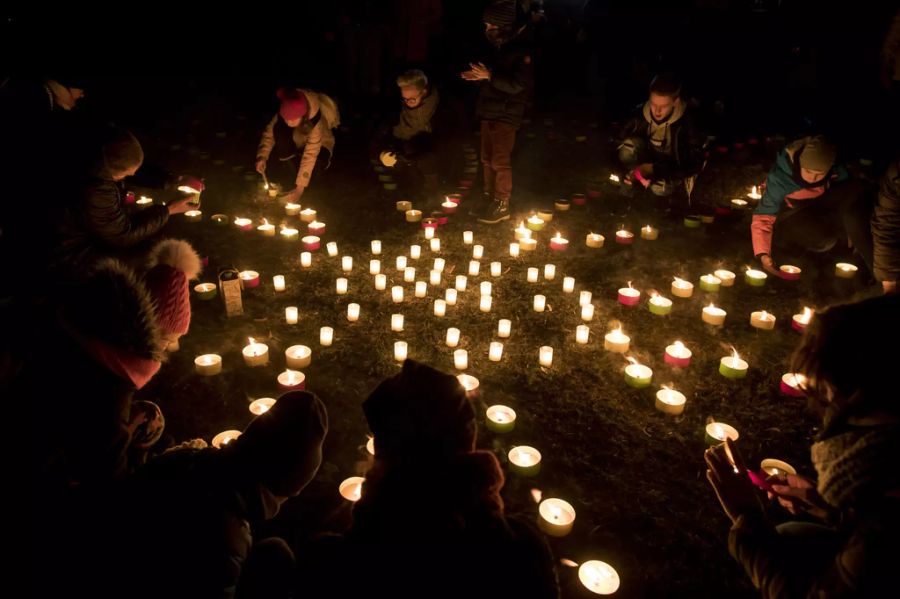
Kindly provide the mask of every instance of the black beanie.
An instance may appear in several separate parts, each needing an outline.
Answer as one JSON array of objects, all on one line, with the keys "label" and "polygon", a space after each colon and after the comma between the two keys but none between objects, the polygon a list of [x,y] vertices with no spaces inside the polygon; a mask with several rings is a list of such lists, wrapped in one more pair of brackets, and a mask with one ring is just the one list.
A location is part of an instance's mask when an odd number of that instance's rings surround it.
[{"label": "black beanie", "polygon": [[283,394],[268,411],[256,417],[232,444],[234,454],[273,494],[281,496],[293,496],[299,493],[314,477],[321,463],[322,444],[328,429],[327,411],[322,401],[314,394],[302,390]]},{"label": "black beanie", "polygon": [[375,437],[376,457],[408,459],[446,457],[473,451],[476,437],[475,412],[457,378],[412,360],[405,360],[401,373],[382,382],[362,404],[371,431]]},{"label": "black beanie", "polygon": [[485,8],[483,14],[483,21],[499,27],[511,26],[515,23],[516,17],[516,4],[515,0],[493,0]]}]

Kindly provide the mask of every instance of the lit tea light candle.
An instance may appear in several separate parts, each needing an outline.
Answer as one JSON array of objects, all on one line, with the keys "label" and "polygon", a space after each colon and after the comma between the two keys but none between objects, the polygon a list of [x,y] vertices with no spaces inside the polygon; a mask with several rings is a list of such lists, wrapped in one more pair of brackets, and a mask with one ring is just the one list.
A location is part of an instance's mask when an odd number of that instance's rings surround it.
[{"label": "lit tea light candle", "polygon": [[514,230],[515,238],[517,241],[521,241],[523,239],[530,239],[532,235],[531,230],[525,226],[523,222],[520,222],[519,226]]},{"label": "lit tea light candle", "polygon": [[480,311],[486,313],[491,311],[492,301],[492,295],[482,295],[480,298],[479,307]]},{"label": "lit tea light candle", "polygon": [[707,274],[700,277],[700,286],[701,290],[708,292],[718,292],[721,284],[721,280],[717,277],[711,274]]},{"label": "lit tea light candle", "polygon": [[437,286],[441,284],[442,275],[441,271],[437,270],[430,270],[429,283],[433,286]]},{"label": "lit tea light candle", "polygon": [[184,214],[186,221],[191,222],[200,222],[202,219],[202,211],[198,210],[188,210]]},{"label": "lit tea light candle", "polygon": [[559,199],[554,202],[554,208],[558,211],[569,211],[571,207],[571,202],[566,199]]},{"label": "lit tea light candle", "polygon": [[835,275],[839,278],[846,279],[850,279],[854,277],[858,271],[858,267],[850,263],[837,263],[835,266]]},{"label": "lit tea light candle", "polygon": [[261,235],[269,237],[274,237],[275,233],[275,227],[273,224],[269,224],[267,220],[263,218],[263,223],[257,227],[257,230]]},{"label": "lit tea light candle", "polygon": [[415,280],[416,271],[415,267],[408,267],[404,271],[404,282],[414,282]]},{"label": "lit tea light candle", "polygon": [[584,325],[578,325],[576,329],[576,343],[581,344],[588,344],[589,338],[590,330],[588,326]]},{"label": "lit tea light candle", "polygon": [[436,317],[444,317],[446,314],[446,301],[442,299],[435,299],[433,305],[433,312]]},{"label": "lit tea light candle", "polygon": [[318,250],[320,246],[320,238],[315,236],[304,236],[301,241],[305,250],[311,251]]},{"label": "lit tea light candle", "polygon": [[458,345],[460,337],[460,330],[457,328],[451,327],[447,329],[446,336],[446,345],[449,347],[454,348]]},{"label": "lit tea light candle", "polygon": [[268,346],[262,343],[258,343],[250,336],[248,345],[243,348],[242,352],[246,365],[250,367],[263,366],[268,363]]},{"label": "lit tea light candle", "polygon": [[407,260],[406,256],[397,256],[395,260],[395,267],[397,271],[404,271],[407,266]]},{"label": "lit tea light candle", "polygon": [[551,264],[546,264],[544,267],[544,276],[545,280],[551,281],[555,279],[556,269],[555,265]]},{"label": "lit tea light candle", "polygon": [[354,322],[358,321],[360,314],[360,305],[356,303],[349,303],[347,309],[347,321]]},{"label": "lit tea light candle", "polygon": [[540,452],[535,448],[528,446],[518,446],[512,448],[508,453],[508,457],[511,471],[522,476],[534,476],[538,474],[540,470],[541,458]]},{"label": "lit tea light candle", "polygon": [[339,295],[343,295],[347,293],[348,289],[348,279],[344,278],[336,278],[336,293]]},{"label": "lit tea light candle", "polygon": [[415,244],[410,246],[410,259],[415,260],[420,259],[421,255],[421,246]]},{"label": "lit tea light candle", "polygon": [[471,276],[477,276],[480,271],[480,262],[476,260],[471,260],[469,263],[468,274]]},{"label": "lit tea light candle", "polygon": [[346,500],[353,502],[357,502],[362,496],[362,491],[365,478],[356,476],[345,479],[339,484],[339,494]]},{"label": "lit tea light candle", "polygon": [[542,219],[546,223],[553,221],[553,212],[548,210],[541,210],[537,212],[537,216]]},{"label": "lit tea light candle", "polygon": [[713,326],[723,326],[727,313],[726,311],[711,304],[702,310],[702,321]]},{"label": "lit tea light candle", "polygon": [[545,225],[545,221],[541,218],[535,215],[528,218],[526,222],[526,227],[532,231],[539,231],[543,229]]},{"label": "lit tea light candle", "polygon": [[480,291],[480,295],[492,295],[492,291],[493,287],[491,282],[487,281],[482,281],[479,286]]},{"label": "lit tea light candle", "polygon": [[497,362],[501,361],[504,347],[502,342],[491,342],[489,348],[489,360],[493,362]]},{"label": "lit tea light candle", "polygon": [[250,270],[246,270],[239,273],[240,278],[242,281],[244,288],[254,288],[259,286],[260,282],[259,272]]},{"label": "lit tea light candle", "polygon": [[300,213],[300,218],[302,222],[310,223],[316,221],[317,212],[316,210],[309,208],[303,209]]},{"label": "lit tea light candle", "polygon": [[311,362],[311,357],[312,353],[310,347],[303,345],[294,345],[289,347],[285,350],[285,354],[287,367],[294,370],[298,370],[309,366]]},{"label": "lit tea light candle", "polygon": [[690,365],[692,354],[691,350],[686,347],[681,341],[675,341],[673,344],[666,347],[664,359],[665,363],[675,367],[684,368]]},{"label": "lit tea light candle", "polygon": [[260,398],[250,403],[248,407],[251,413],[257,416],[267,412],[277,401],[273,398]]},{"label": "lit tea light candle", "polygon": [[503,338],[508,338],[511,333],[511,320],[507,319],[500,319],[498,322],[498,337]]},{"label": "lit tea light candle", "polygon": [[745,210],[748,206],[748,201],[741,199],[731,199],[729,205],[732,210],[738,211]]},{"label": "lit tea light candle", "polygon": [[273,284],[275,292],[281,292],[285,291],[285,277],[282,275],[275,275],[273,278]]},{"label": "lit tea light candle", "polygon": [[348,273],[352,272],[353,266],[353,256],[343,256],[341,260],[342,266],[342,271]]},{"label": "lit tea light candle", "polygon": [[613,184],[618,185],[620,182],[620,178],[618,175],[614,174],[610,174],[609,179],[609,181]]},{"label": "lit tea light candle", "polygon": [[148,207],[154,203],[154,199],[146,196],[141,196],[135,203],[139,209],[143,209]]},{"label": "lit tea light candle", "polygon": [[210,219],[215,225],[223,226],[228,224],[228,216],[224,214],[213,214]]},{"label": "lit tea light candle", "polygon": [[730,287],[734,285],[735,278],[735,274],[733,272],[723,269],[719,269],[713,272],[715,277],[719,279],[721,287]]},{"label": "lit tea light candle", "polygon": [[481,245],[473,245],[472,258],[476,260],[479,260],[483,258],[484,251],[484,247]]},{"label": "lit tea light candle", "polygon": [[[299,230],[295,228],[289,227],[282,225],[280,232],[281,239],[285,241],[295,241],[299,239]],[[310,233],[315,234],[315,231],[310,230]]]},{"label": "lit tea light candle", "polygon": [[533,297],[533,307],[534,311],[539,312],[544,312],[546,305],[546,296],[538,294]]},{"label": "lit tea light candle", "polygon": [[295,216],[299,214],[301,210],[302,206],[300,204],[292,203],[287,203],[285,206],[285,214],[289,216]]},{"label": "lit tea light candle", "polygon": [[763,197],[762,196],[758,191],[758,190],[757,186],[752,186],[752,190],[747,195],[750,199],[755,200],[759,200]]},{"label": "lit tea light candle", "polygon": [[592,292],[588,291],[581,291],[579,295],[579,306],[583,306],[591,303],[592,299]]},{"label": "lit tea light candle", "polygon": [[755,311],[751,313],[750,322],[752,327],[763,330],[773,330],[777,319],[775,316],[763,310],[764,311]]},{"label": "lit tea light candle", "polygon": [[523,239],[519,241],[520,250],[525,251],[535,251],[537,246],[537,239]]},{"label": "lit tea light candle", "polygon": [[301,267],[307,268],[311,266],[312,262],[312,254],[309,252],[302,252],[300,256]]},{"label": "lit tea light candle", "polygon": [[739,435],[737,429],[730,425],[720,422],[711,422],[705,426],[705,441],[707,445],[717,445],[723,443],[727,437],[733,442],[738,441]]},{"label": "lit tea light candle", "polygon": [[217,296],[217,286],[213,283],[201,283],[194,286],[195,293],[198,299],[203,300],[210,300]]},{"label": "lit tea light candle", "polygon": [[439,252],[441,248],[441,243],[439,238],[432,238],[430,241],[430,248],[432,252]]},{"label": "lit tea light candle", "polygon": [[252,228],[252,220],[248,218],[236,217],[233,222],[240,230],[245,231],[250,231]]},{"label": "lit tea light candle", "polygon": [[539,276],[539,269],[535,267],[529,267],[527,270],[527,282],[534,283],[538,282]]},{"label": "lit tea light candle", "polygon": [[616,243],[623,245],[629,245],[633,243],[634,239],[634,234],[624,229],[622,229],[616,232],[615,239]]},{"label": "lit tea light candle", "polygon": [[674,280],[671,286],[671,292],[673,296],[681,298],[690,298],[693,293],[693,284],[678,277],[674,277]]},{"label": "lit tea light candle", "polygon": [[448,305],[452,306],[456,305],[457,301],[457,290],[454,288],[449,288],[445,290],[445,300]]},{"label": "lit tea light candle", "polygon": [[561,233],[557,232],[555,237],[550,240],[550,246],[551,250],[558,251],[564,251],[568,248],[569,242],[567,239],[561,237]]},{"label": "lit tea light candle", "polygon": [[466,370],[468,366],[468,355],[466,350],[462,349],[458,349],[454,351],[454,365],[457,370]]},{"label": "lit tea light candle", "polygon": [[451,201],[448,199],[443,201],[441,205],[441,209],[444,214],[452,214],[456,212],[458,206],[457,203]]},{"label": "lit tea light candle", "polygon": [[549,498],[542,501],[539,505],[539,527],[542,531],[550,536],[557,537],[564,537],[570,533],[574,523],[576,516],[574,508],[567,502],[561,499],[553,498]]},{"label": "lit tea light candle", "polygon": [[474,398],[478,396],[480,383],[476,377],[466,374],[460,374],[456,376],[458,381],[465,391],[466,397],[470,398]]},{"label": "lit tea light candle", "polygon": [[404,290],[402,286],[392,286],[392,301],[395,303],[402,303],[404,298]]},{"label": "lit tea light candle", "polygon": [[324,326],[320,328],[320,343],[323,347],[327,347],[332,345],[333,341],[333,337],[334,331],[332,327]]},{"label": "lit tea light candle", "polygon": [[376,290],[382,291],[386,289],[386,284],[387,280],[386,275],[382,274],[377,274],[374,278],[374,285]]},{"label": "lit tea light candle", "polygon": [[520,252],[520,244],[514,242],[509,244],[509,255],[514,258],[519,256]]},{"label": "lit tea light candle", "polygon": [[407,358],[408,346],[407,342],[401,341],[396,341],[394,344],[394,360],[400,362],[404,362]]},{"label": "lit tea light candle", "polygon": [[323,235],[326,229],[326,226],[324,222],[316,221],[311,221],[307,226],[307,230],[309,234],[319,236]]},{"label": "lit tea light candle", "polygon": [[603,561],[597,560],[590,560],[580,565],[578,572],[579,580],[586,589],[596,594],[603,595],[609,595],[615,593],[620,586],[620,577],[613,567]]},{"label": "lit tea light candle", "polygon": [[370,274],[375,275],[380,274],[381,270],[381,261],[377,259],[371,259],[370,261],[369,270]]},{"label": "lit tea light candle", "polygon": [[327,253],[329,257],[336,257],[338,254],[338,247],[336,242],[328,242],[326,246]]},{"label": "lit tea light candle", "polygon": [[502,434],[510,432],[515,429],[516,413],[512,408],[502,405],[492,405],[486,409],[486,427],[493,432]]},{"label": "lit tea light candle", "polygon": [[663,385],[662,387],[656,394],[655,408],[659,411],[671,415],[679,415],[683,413],[686,402],[686,396],[680,392]]},{"label": "lit tea light candle", "polygon": [[581,306],[581,319],[585,322],[589,322],[593,320],[594,312],[594,304],[585,304]]},{"label": "lit tea light candle", "polygon": [[639,304],[641,292],[633,288],[629,280],[627,287],[618,289],[618,300],[620,304],[627,306],[633,306]]},{"label": "lit tea light candle", "polygon": [[435,236],[436,227],[430,226],[424,228],[424,236],[426,240],[430,240],[434,238]]},{"label": "lit tea light candle", "polygon": [[492,277],[500,277],[502,273],[502,266],[501,262],[490,262],[490,273]]},{"label": "lit tea light candle", "polygon": [[804,307],[803,313],[793,315],[792,320],[792,329],[802,332],[806,328],[810,321],[814,312],[809,307]]},{"label": "lit tea light candle", "polygon": [[662,316],[667,315],[671,312],[673,302],[669,299],[661,296],[654,292],[651,292],[651,297],[648,303],[649,311],[654,314]]},{"label": "lit tea light candle", "polygon": [[540,366],[548,368],[552,366],[553,360],[553,348],[549,346],[541,346],[539,349],[539,362]]},{"label": "lit tea light candle", "polygon": [[805,375],[798,373],[786,373],[781,377],[780,384],[780,392],[784,395],[795,397],[805,397],[805,389],[807,382],[807,378]]},{"label": "lit tea light candle", "polygon": [[222,372],[222,359],[220,355],[216,354],[204,354],[195,358],[194,362],[196,373],[205,376],[213,376]]},{"label": "lit tea light candle", "polygon": [[422,220],[423,215],[421,210],[414,209],[410,209],[405,212],[405,218],[407,222],[418,222]]},{"label": "lit tea light candle", "polygon": [[435,258],[433,264],[433,269],[443,273],[445,269],[445,259],[441,258]]},{"label": "lit tea light candle", "polygon": [[414,294],[416,298],[422,298],[426,297],[427,291],[427,283],[424,281],[417,281],[415,284],[415,289]]},{"label": "lit tea light candle", "polygon": [[406,212],[412,209],[412,202],[407,200],[400,200],[395,203],[395,209],[400,212]]},{"label": "lit tea light candle", "polygon": [[792,281],[799,280],[802,272],[800,268],[792,265],[783,265],[778,268],[781,273],[781,277],[786,280],[790,280]]},{"label": "lit tea light candle", "polygon": [[622,332],[621,327],[618,327],[605,335],[604,342],[604,348],[608,351],[615,353],[624,353],[628,351],[630,346],[630,337],[626,335]]},{"label": "lit tea light candle", "polygon": [[586,246],[590,248],[602,248],[604,244],[606,238],[602,235],[593,233],[589,233],[586,237]]},{"label": "lit tea light candle", "polygon": [[796,475],[797,473],[796,469],[791,465],[785,461],[769,458],[761,460],[760,469],[765,472],[769,476],[781,476],[789,474]]},{"label": "lit tea light candle", "polygon": [[761,271],[753,269],[748,269],[745,273],[745,281],[749,286],[759,287],[764,286],[767,278],[767,274]]},{"label": "lit tea light candle", "polygon": [[641,229],[641,238],[645,240],[656,240],[659,234],[659,230],[657,228],[647,225]]},{"label": "lit tea light candle", "polygon": [[472,244],[474,239],[474,235],[472,231],[464,231],[463,234],[463,240],[464,244],[468,245]]},{"label": "lit tea light candle", "polygon": [[287,324],[297,324],[299,315],[298,312],[298,308],[294,306],[290,306],[285,308],[285,319]]},{"label": "lit tea light candle", "polygon": [[460,292],[466,291],[467,286],[467,279],[466,275],[457,275],[455,279],[455,289]]},{"label": "lit tea light candle", "polygon": [[563,278],[563,292],[569,294],[574,293],[575,279],[572,277],[567,277],[569,276]]},{"label": "lit tea light candle", "polygon": [[739,379],[745,377],[749,367],[748,363],[740,358],[736,350],[732,347],[732,356],[721,357],[719,371],[722,376],[731,379]]},{"label": "lit tea light candle", "polygon": [[227,430],[217,434],[212,440],[211,445],[215,448],[220,449],[237,438],[241,435],[241,431],[235,430]]},{"label": "lit tea light candle", "polygon": [[644,365],[638,363],[634,358],[628,357],[630,364],[625,369],[625,380],[628,385],[635,388],[643,388],[647,387],[651,384],[652,376],[652,369]]}]

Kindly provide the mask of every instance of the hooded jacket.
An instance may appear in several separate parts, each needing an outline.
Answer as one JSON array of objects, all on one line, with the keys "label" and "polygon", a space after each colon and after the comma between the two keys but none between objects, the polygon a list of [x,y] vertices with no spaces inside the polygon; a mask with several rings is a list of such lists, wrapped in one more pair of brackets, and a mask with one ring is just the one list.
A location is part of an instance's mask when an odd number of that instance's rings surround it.
[{"label": "hooded jacket", "polygon": [[877,279],[883,281],[897,281],[900,277],[900,160],[895,160],[888,168],[882,180],[871,223],[871,227],[874,245],[874,273]]},{"label": "hooded jacket", "polygon": [[624,124],[620,133],[620,142],[630,137],[638,137],[645,140],[653,152],[652,160],[654,180],[669,180],[682,179],[698,174],[702,168],[704,159],[703,150],[705,138],[696,126],[690,113],[682,101],[677,105],[670,116],[663,122],[658,123],[653,119],[648,100],[638,109],[637,113]]}]

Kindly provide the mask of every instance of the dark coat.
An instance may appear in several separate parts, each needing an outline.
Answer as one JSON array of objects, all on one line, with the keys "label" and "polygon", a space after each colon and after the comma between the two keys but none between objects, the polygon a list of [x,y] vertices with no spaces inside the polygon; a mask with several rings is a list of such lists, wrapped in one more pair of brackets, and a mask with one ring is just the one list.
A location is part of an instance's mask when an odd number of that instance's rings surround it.
[{"label": "dark coat", "polygon": [[526,109],[531,100],[533,85],[533,73],[531,51],[526,42],[524,35],[520,32],[517,36],[498,47],[490,45],[490,50],[482,61],[491,71],[491,80],[480,80],[480,89],[476,107],[476,115],[482,120],[503,122],[517,127],[521,125]]},{"label": "dark coat", "polygon": [[871,224],[874,247],[874,269],[876,278],[881,281],[890,280],[897,281],[900,276],[900,159],[890,165],[882,180]]},{"label": "dark coat", "polygon": [[[704,146],[706,139],[695,123],[688,108],[681,117],[671,125],[672,150],[671,155],[656,154],[651,161],[653,165],[653,178],[660,180],[683,179],[698,174],[703,167],[704,157]],[[629,137],[638,137],[648,141],[649,147],[648,130],[649,124],[645,115],[644,104],[642,104],[635,113],[622,127],[620,134],[620,142]]]}]

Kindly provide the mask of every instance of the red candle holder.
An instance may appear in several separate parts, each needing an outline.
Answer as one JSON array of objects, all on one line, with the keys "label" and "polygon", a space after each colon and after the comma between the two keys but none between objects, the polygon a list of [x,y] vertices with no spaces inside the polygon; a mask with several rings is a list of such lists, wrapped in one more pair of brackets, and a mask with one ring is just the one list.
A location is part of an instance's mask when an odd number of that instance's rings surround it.
[{"label": "red candle holder", "polygon": [[447,194],[446,199],[458,205],[461,203],[462,195],[458,193]]},{"label": "red candle holder", "polygon": [[567,239],[561,238],[551,238],[550,242],[550,246],[551,250],[558,251],[564,251],[568,248],[569,242]]},{"label": "red candle holder", "polygon": [[311,235],[315,236],[319,236],[323,235],[326,229],[326,225],[323,223],[309,223],[307,228],[307,232]]},{"label": "red candle holder", "polygon": [[587,192],[587,196],[591,199],[597,199],[601,197],[601,191],[597,189],[589,189]]},{"label": "red candle holder", "polygon": [[586,205],[586,198],[585,194],[581,193],[574,193],[571,199],[572,203],[576,205]]},{"label": "red candle holder", "polygon": [[786,383],[782,377],[782,379],[779,384],[779,389],[781,393],[786,396],[799,398],[805,396],[804,392],[801,390],[793,387]]},{"label": "red candle holder", "polygon": [[255,276],[251,276],[246,278],[242,272],[240,277],[242,282],[245,289],[254,288],[258,287],[260,284],[260,278],[258,273],[254,273]]},{"label": "red candle holder", "polygon": [[[615,239],[616,243],[623,245],[631,245],[634,241],[634,234],[624,230],[619,232],[615,235]],[[624,233],[629,233],[626,235],[621,235],[618,233]]]},{"label": "red candle holder", "polygon": [[320,238],[316,236],[306,236],[302,238],[302,242],[304,250],[310,251],[314,251],[320,249]]},{"label": "red candle holder", "polygon": [[445,225],[449,222],[449,218],[445,213],[441,212],[433,212],[431,216],[433,218],[436,220],[438,225]]},{"label": "red candle holder", "polygon": [[618,300],[620,304],[627,306],[633,306],[637,305],[640,301],[640,292],[630,294],[623,293],[623,291],[632,289],[630,288],[624,288],[618,291]]},{"label": "red candle holder", "polygon": [[136,200],[135,192],[129,191],[125,193],[124,203],[127,204],[135,204]]},{"label": "red candle holder", "polygon": [[438,219],[433,217],[430,217],[421,219],[421,226],[423,229],[430,228],[436,229],[439,225]]},{"label": "red candle holder", "polygon": [[676,357],[672,355],[666,350],[664,353],[664,362],[674,367],[681,368],[685,368],[689,366],[691,362],[692,356],[682,357]]}]

